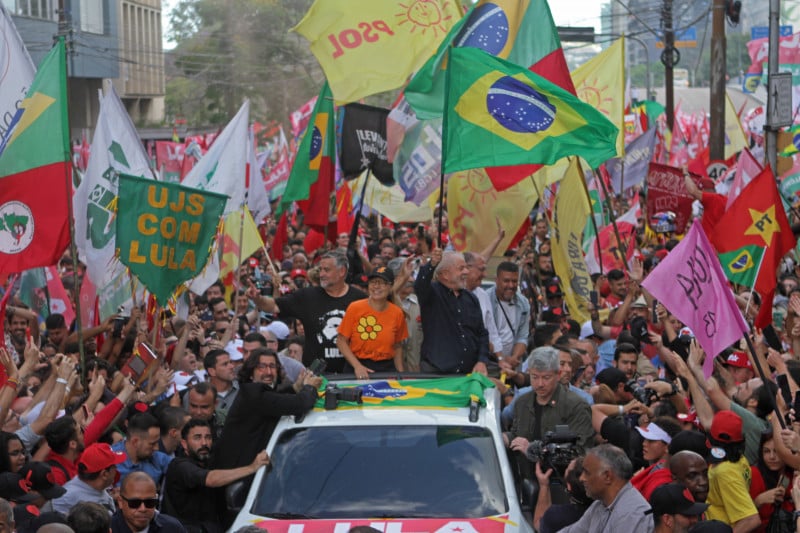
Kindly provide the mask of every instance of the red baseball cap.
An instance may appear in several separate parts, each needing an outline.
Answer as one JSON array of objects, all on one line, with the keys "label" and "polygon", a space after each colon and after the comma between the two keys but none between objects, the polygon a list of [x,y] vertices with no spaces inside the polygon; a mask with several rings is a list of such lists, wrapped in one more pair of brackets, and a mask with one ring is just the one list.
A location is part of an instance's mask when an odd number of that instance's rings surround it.
[{"label": "red baseball cap", "polygon": [[306,270],[302,269],[292,269],[290,273],[290,278],[293,279],[297,277],[302,277],[307,278],[307,274]]},{"label": "red baseball cap", "polygon": [[752,369],[752,365],[750,361],[745,353],[741,351],[735,351],[729,355],[726,360],[726,364],[734,367],[741,368],[745,368]]},{"label": "red baseball cap", "polygon": [[730,410],[723,410],[716,413],[712,421],[711,428],[709,432],[712,439],[722,444],[744,442],[744,438],[742,430],[743,426],[741,417]]},{"label": "red baseball cap", "polygon": [[79,465],[83,465],[88,473],[94,473],[99,472],[112,466],[120,464],[126,461],[126,453],[113,451],[108,443],[93,443],[85,449],[78,462]]}]

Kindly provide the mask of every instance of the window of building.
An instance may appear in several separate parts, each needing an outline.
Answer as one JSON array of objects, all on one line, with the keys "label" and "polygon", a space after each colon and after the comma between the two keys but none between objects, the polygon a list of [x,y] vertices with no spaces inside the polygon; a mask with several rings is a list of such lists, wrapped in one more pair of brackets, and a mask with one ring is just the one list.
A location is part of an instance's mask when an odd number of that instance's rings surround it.
[{"label": "window of building", "polygon": [[17,15],[54,21],[58,21],[57,6],[57,0],[3,0],[3,4],[11,10]]},{"label": "window of building", "polygon": [[104,15],[104,6],[105,0],[80,0],[80,31],[97,34],[105,34]]}]

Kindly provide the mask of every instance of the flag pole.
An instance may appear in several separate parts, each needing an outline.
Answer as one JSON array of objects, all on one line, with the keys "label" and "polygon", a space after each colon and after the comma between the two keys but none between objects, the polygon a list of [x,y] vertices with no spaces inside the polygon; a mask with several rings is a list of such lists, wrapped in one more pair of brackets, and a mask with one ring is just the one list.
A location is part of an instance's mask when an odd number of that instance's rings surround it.
[{"label": "flag pole", "polygon": [[[610,219],[618,244],[622,251],[622,259],[623,269],[628,273],[628,267],[626,258],[627,254],[627,246],[622,242],[615,219],[616,218],[610,201],[608,190],[603,180],[596,177],[600,184],[606,199],[607,206],[611,215]],[[599,233],[598,235],[598,247],[599,245]],[[602,257],[600,259],[602,262]]]},{"label": "flag pole", "polygon": [[[81,382],[85,387],[86,381],[85,346],[82,331],[82,326],[80,296],[80,288],[78,282],[78,256],[75,240],[75,220],[73,210],[72,179],[69,170],[65,174],[65,190],[67,198],[68,208],[68,217],[70,236],[70,242],[69,246],[73,269],[72,275],[74,283],[72,289],[74,291],[78,291],[77,296],[73,291],[73,297],[76,314],[76,330],[78,333],[78,340],[79,356],[81,371]],[[66,58],[66,48],[64,58],[65,69],[65,78],[63,81],[65,85],[65,95],[69,103],[69,86],[68,79],[69,65]],[[70,142],[70,153],[65,154],[70,162],[69,166],[64,168],[72,169],[72,172],[76,172],[74,161],[71,152],[71,140]],[[66,114],[67,128],[67,132],[71,132],[68,111]]]},{"label": "flag pole", "polygon": [[441,238],[443,230],[442,214],[444,209],[444,162],[443,160],[440,169],[440,184],[438,204],[439,207],[438,220],[437,238],[436,245],[437,247],[441,247]]},{"label": "flag pole", "polygon": [[361,214],[363,208],[367,185],[371,172],[371,167],[367,167],[364,183],[362,185],[360,196],[354,219],[354,222],[351,228],[348,243],[348,249],[352,249],[355,250],[355,241],[357,237],[358,230],[358,226],[360,222]]},{"label": "flag pole", "polygon": [[[603,276],[602,251],[600,247],[599,233],[593,209],[592,208],[592,201],[588,189],[585,178],[581,180],[586,198],[590,208],[590,219],[595,235],[595,241],[598,257],[598,262],[600,270],[600,275]],[[591,168],[592,174],[594,178],[594,170]]]},{"label": "flag pole", "polygon": [[[748,333],[750,332],[745,332],[744,337],[752,357],[752,361],[756,368],[764,384],[768,383],[768,379],[757,355],[752,341]],[[769,393],[767,396],[769,397],[772,408],[782,429],[787,429],[787,424],[777,407],[777,403],[775,398],[775,394]]]},{"label": "flag pole", "polygon": [[[765,255],[766,255],[766,250],[761,256],[758,267],[757,268],[755,277],[754,277],[752,286],[749,287],[749,291],[750,293],[746,305],[744,313],[745,319],[749,310],[750,304],[752,300],[753,291],[761,269]],[[762,300],[762,306],[764,303]]]}]

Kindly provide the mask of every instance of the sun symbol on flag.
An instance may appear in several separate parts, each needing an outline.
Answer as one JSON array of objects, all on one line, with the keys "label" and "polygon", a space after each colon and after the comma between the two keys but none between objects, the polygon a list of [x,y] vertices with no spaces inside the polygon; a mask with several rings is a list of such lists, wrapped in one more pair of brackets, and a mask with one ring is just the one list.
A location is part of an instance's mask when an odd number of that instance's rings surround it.
[{"label": "sun symbol on flag", "polygon": [[418,27],[422,29],[423,36],[430,27],[434,33],[434,37],[438,37],[440,30],[443,34],[448,32],[445,23],[449,21],[452,17],[449,15],[443,17],[442,10],[448,6],[450,2],[445,2],[441,8],[436,0],[414,0],[408,5],[400,3],[399,6],[404,10],[396,15],[400,20],[398,24],[412,23],[410,33],[413,33]]},{"label": "sun symbol on flag", "polygon": [[497,200],[496,191],[486,173],[483,169],[473,169],[464,172],[456,174],[462,177],[463,183],[460,188],[464,195],[469,194],[469,201],[474,202],[477,196],[483,204],[494,202]]},{"label": "sun symbol on flag", "polygon": [[596,78],[590,80],[582,87],[577,90],[579,99],[597,109],[606,116],[610,116],[611,110],[610,106],[613,102],[613,99],[609,93],[609,86],[607,85],[600,87],[600,81]]}]

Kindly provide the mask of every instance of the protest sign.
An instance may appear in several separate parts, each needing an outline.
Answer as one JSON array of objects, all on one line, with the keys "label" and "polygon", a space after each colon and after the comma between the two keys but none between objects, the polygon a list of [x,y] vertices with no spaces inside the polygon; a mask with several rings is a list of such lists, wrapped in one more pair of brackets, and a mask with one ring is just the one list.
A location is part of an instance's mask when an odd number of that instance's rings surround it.
[{"label": "protest sign", "polygon": [[[691,216],[693,199],[688,193],[685,186],[683,169],[656,163],[650,163],[647,178],[647,212],[650,216],[664,212],[671,212],[675,214],[675,233],[684,234],[687,223]],[[690,174],[695,181],[699,183],[699,177],[694,175]]]}]

